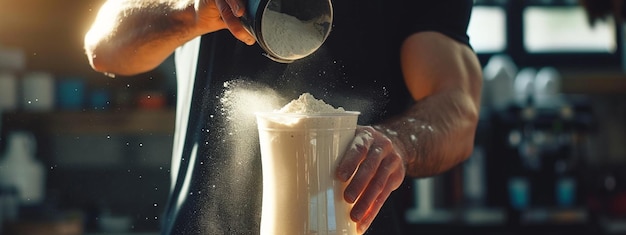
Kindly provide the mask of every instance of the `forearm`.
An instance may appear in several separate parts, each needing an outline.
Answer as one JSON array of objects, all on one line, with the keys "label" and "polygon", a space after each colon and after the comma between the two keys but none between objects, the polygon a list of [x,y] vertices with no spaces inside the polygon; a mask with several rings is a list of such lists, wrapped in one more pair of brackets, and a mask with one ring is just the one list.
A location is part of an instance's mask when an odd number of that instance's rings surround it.
[{"label": "forearm", "polygon": [[149,1],[129,0],[116,1],[109,0],[102,6],[94,23],[85,37],[85,49],[91,65],[96,71],[124,75],[132,75],[153,69],[166,59],[177,47],[203,33],[195,24],[195,9],[192,1],[182,2],[177,2],[170,0],[153,0]]},{"label": "forearm", "polygon": [[478,120],[482,82],[482,74],[479,62],[474,52],[467,46],[439,33],[427,32],[415,34],[407,38],[402,48],[401,60],[405,82],[415,101],[414,105],[399,116],[388,120],[380,125],[381,131],[391,138],[404,160],[408,176],[423,177],[435,175],[449,169],[465,159],[470,155],[473,148],[474,137]]},{"label": "forearm", "polygon": [[407,175],[414,177],[427,177],[444,172],[467,158],[472,151],[478,116],[478,111],[471,96],[459,90],[451,90],[433,95],[417,102],[403,114],[380,124],[375,127],[388,136],[392,141],[404,159]]}]

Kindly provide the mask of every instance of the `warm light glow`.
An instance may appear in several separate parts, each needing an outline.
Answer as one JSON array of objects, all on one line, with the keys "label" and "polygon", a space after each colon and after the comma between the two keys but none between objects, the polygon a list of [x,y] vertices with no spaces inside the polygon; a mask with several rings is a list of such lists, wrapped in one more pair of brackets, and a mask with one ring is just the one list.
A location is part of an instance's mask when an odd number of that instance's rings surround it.
[{"label": "warm light glow", "polygon": [[102,5],[99,11],[95,21],[85,36],[85,40],[84,42],[86,47],[92,46],[98,43],[98,39],[99,40],[105,37],[102,36],[109,34],[114,28],[118,20],[102,20],[101,18],[107,17],[111,17],[112,13],[119,7],[114,1],[110,1]]}]

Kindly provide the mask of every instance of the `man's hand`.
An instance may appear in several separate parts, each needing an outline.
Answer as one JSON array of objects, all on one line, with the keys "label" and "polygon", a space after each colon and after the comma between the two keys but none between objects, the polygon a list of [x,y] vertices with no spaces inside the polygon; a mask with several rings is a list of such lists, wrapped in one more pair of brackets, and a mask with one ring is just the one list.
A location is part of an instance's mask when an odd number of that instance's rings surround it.
[{"label": "man's hand", "polygon": [[243,16],[245,12],[245,4],[240,0],[196,0],[196,8],[198,24],[199,27],[209,27],[204,31],[209,32],[213,32],[221,29],[226,28],[239,40],[249,45],[253,45],[255,41],[254,37],[245,29],[239,17]]},{"label": "man's hand", "polygon": [[343,182],[347,182],[352,176],[352,179],[346,188],[344,194],[345,200],[350,203],[355,203],[350,213],[351,219],[357,223],[357,232],[362,233],[368,228],[391,193],[400,186],[405,176],[405,168],[403,160],[399,153],[389,138],[382,133],[371,127],[367,126],[358,126],[356,133],[355,138],[338,165],[336,174],[338,179]]}]

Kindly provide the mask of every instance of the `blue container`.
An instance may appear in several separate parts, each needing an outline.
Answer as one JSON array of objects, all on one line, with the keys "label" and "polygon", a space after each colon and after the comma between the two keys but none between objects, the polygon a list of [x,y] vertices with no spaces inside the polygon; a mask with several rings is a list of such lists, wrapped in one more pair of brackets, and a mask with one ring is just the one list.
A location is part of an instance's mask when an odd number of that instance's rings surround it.
[{"label": "blue container", "polygon": [[509,198],[511,207],[518,210],[522,210],[527,208],[530,204],[530,189],[528,180],[524,178],[518,177],[520,178],[511,178],[508,183],[509,194]]},{"label": "blue container", "polygon": [[96,110],[103,110],[107,109],[110,105],[110,95],[108,91],[104,90],[95,90],[91,92],[90,97],[90,101],[89,105],[91,109]]},{"label": "blue container", "polygon": [[574,205],[576,200],[576,181],[572,178],[562,178],[557,180],[555,190],[556,200],[558,205],[564,207],[569,207]]},{"label": "blue container", "polygon": [[85,93],[85,87],[83,78],[70,78],[68,79],[63,79],[58,82],[57,89],[57,102],[59,109],[66,110],[78,110],[82,109],[84,105]]}]

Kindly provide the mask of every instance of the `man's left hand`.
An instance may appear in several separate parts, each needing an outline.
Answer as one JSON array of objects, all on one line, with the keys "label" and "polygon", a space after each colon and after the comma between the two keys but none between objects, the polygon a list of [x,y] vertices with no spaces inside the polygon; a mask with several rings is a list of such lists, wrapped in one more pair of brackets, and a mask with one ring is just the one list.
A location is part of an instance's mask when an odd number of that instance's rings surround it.
[{"label": "man's left hand", "polygon": [[361,233],[365,232],[376,216],[384,203],[391,193],[400,186],[405,176],[405,167],[402,157],[389,138],[384,134],[370,126],[359,126],[356,131],[355,138],[339,163],[336,173],[338,179],[343,182],[347,182],[351,179],[344,192],[344,199],[350,203],[354,203],[353,207],[350,213],[351,219],[357,223],[357,231]]}]

